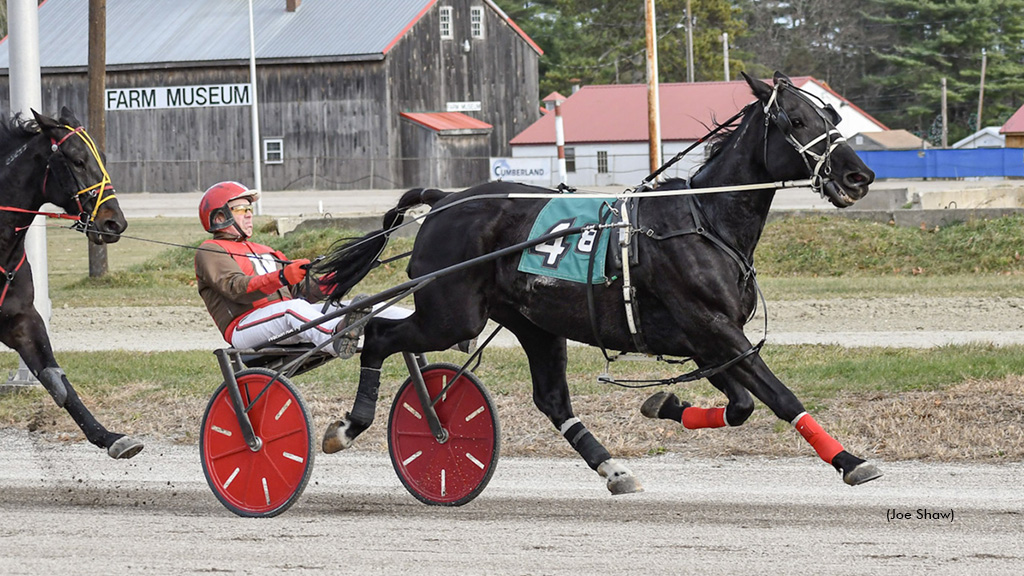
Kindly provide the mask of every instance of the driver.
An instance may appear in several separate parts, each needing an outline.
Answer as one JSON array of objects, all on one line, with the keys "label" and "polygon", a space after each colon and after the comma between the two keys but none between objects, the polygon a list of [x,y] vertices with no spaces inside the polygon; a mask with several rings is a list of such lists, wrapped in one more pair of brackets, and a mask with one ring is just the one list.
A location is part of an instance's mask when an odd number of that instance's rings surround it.
[{"label": "driver", "polygon": [[[323,300],[327,286],[307,274],[310,264],[308,259],[288,260],[282,252],[249,240],[253,232],[253,203],[261,194],[237,182],[228,181],[215,184],[206,191],[199,205],[199,218],[205,230],[213,234],[213,238],[204,242],[196,253],[195,264],[198,291],[215,323],[228,343],[235,348],[251,348],[337,309],[331,304],[326,311],[312,303]],[[283,344],[310,343],[320,345],[330,341],[336,331],[363,318],[369,311],[364,309],[351,311],[344,317],[327,320],[278,343]],[[357,350],[361,327],[336,339],[333,346],[323,346],[339,358],[350,358]],[[392,308],[380,311],[380,317],[399,319],[409,315],[412,311]]]}]

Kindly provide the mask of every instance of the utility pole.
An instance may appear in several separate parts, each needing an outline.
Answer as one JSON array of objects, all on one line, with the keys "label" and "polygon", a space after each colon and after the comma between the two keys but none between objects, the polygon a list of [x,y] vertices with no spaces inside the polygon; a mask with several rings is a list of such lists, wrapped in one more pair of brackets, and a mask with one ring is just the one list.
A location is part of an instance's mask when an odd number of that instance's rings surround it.
[{"label": "utility pole", "polygon": [[982,59],[980,79],[979,98],[976,129],[979,130],[983,129],[982,121],[983,101],[987,59],[986,49],[982,48],[981,55],[982,53]]},{"label": "utility pole", "polygon": [[729,49],[728,33],[724,31],[722,35],[723,47],[724,75],[724,79],[726,82],[730,81]]},{"label": "utility pole", "polygon": [[693,42],[693,20],[691,6],[691,0],[687,0],[686,13],[687,45],[687,81],[691,83],[695,82],[694,65]]},{"label": "utility pole", "polygon": [[[89,0],[88,96],[88,117],[89,133],[101,153],[105,150],[105,107],[104,103],[105,87],[105,10],[106,0]],[[107,244],[95,244],[87,239],[89,263],[89,276],[94,278],[105,276],[108,270]]]},{"label": "utility pole", "polygon": [[941,140],[941,147],[944,149],[948,147],[947,107],[947,80],[944,76],[941,80],[941,121],[942,125]]},{"label": "utility pole", "polygon": [[655,171],[661,166],[661,144],[660,121],[659,92],[659,79],[657,57],[657,38],[655,4],[655,0],[645,0],[646,22],[647,80],[649,139],[649,164],[651,173]]}]

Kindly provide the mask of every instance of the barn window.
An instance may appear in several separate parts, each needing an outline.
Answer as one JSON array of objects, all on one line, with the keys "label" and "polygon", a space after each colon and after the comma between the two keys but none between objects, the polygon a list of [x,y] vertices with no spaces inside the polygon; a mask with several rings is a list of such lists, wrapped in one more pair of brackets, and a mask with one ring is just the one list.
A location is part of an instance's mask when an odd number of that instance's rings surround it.
[{"label": "barn window", "polygon": [[272,139],[268,138],[263,140],[263,160],[265,164],[279,164],[283,163],[283,139],[278,138]]},{"label": "barn window", "polygon": [[475,39],[484,39],[484,13],[482,7],[471,7],[471,36]]},{"label": "barn window", "polygon": [[569,173],[576,173],[576,164],[575,149],[572,147],[564,147],[564,154],[566,165],[566,171]]},{"label": "barn window", "polygon": [[452,16],[453,8],[450,6],[443,6],[439,8],[440,24],[440,36],[442,40],[449,40],[453,38],[452,25]]},{"label": "barn window", "polygon": [[604,174],[609,172],[608,161],[608,151],[597,151],[597,169],[598,173]]}]

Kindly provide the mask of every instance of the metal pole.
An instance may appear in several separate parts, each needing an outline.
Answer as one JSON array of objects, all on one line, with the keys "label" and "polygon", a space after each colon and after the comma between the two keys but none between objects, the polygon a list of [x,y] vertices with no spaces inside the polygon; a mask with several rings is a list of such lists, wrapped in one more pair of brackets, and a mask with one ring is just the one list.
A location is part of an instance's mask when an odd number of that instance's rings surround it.
[{"label": "metal pole", "polygon": [[[39,56],[38,8],[36,0],[8,0],[8,17],[10,66],[9,70],[11,113],[21,113],[31,119],[31,110],[41,110],[41,78]],[[35,290],[34,305],[48,329],[51,310],[48,288],[48,263],[45,224],[45,217],[37,215],[26,234],[25,247],[32,270],[32,278]],[[11,374],[7,384],[14,386],[39,384],[22,359],[16,373]]]},{"label": "metal pole", "polygon": [[[254,189],[262,192],[260,141],[256,68],[253,8],[252,0],[248,0],[249,20],[250,60],[249,64],[250,70],[251,98],[252,137],[254,172]],[[256,201],[256,214],[263,214],[261,200]]]},{"label": "metal pole", "polygon": [[649,139],[649,165],[652,172],[656,170],[661,164],[661,146],[658,69],[657,52],[657,38],[655,4],[655,0],[645,0],[646,18],[647,80]]},{"label": "metal pole", "polygon": [[724,31],[722,35],[723,47],[724,71],[724,78],[726,82],[730,81],[729,49],[728,33]]},{"label": "metal pole", "polygon": [[693,20],[691,6],[691,1],[687,0],[686,13],[687,47],[687,74],[688,82],[693,83],[695,80],[694,65],[693,42]]},{"label": "metal pole", "polygon": [[944,76],[941,80],[941,131],[941,147],[944,149],[948,147],[947,107],[947,80]]},{"label": "metal pole", "polygon": [[[982,54],[982,59],[980,79],[979,98],[976,129],[980,131],[983,127],[982,122],[983,100],[984,96],[984,86],[985,82],[987,58],[986,49],[983,48],[981,52]],[[975,144],[978,142],[975,139]]]},{"label": "metal pole", "polygon": [[567,171],[564,147],[564,128],[561,110],[561,101],[555,100],[555,119],[556,145],[558,161],[558,174],[559,182],[564,184],[567,180]]},{"label": "metal pole", "polygon": [[[106,0],[89,0],[88,96],[88,115],[89,133],[100,152],[105,151],[105,107],[104,103],[105,87],[105,10]],[[106,275],[108,268],[107,244],[94,244],[86,238],[88,253],[89,276],[94,278]]]}]

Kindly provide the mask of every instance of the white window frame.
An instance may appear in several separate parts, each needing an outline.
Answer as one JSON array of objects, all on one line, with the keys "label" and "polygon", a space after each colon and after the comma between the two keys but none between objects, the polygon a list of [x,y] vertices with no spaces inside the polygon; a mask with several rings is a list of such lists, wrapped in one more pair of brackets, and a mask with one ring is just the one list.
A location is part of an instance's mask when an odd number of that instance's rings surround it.
[{"label": "white window frame", "polygon": [[439,9],[439,28],[441,40],[450,40],[454,38],[453,29],[453,6],[441,6]]},{"label": "white window frame", "polygon": [[[264,164],[283,164],[284,160],[284,153],[283,138],[265,138],[263,141],[263,160]],[[275,146],[277,150],[272,150]]]},{"label": "white window frame", "polygon": [[574,147],[564,147],[563,149],[564,157],[566,161],[566,169],[567,173],[576,173],[576,152]]},{"label": "white window frame", "polygon": [[474,39],[485,39],[484,10],[482,6],[473,6],[470,13],[471,31],[471,37]]},{"label": "white window frame", "polygon": [[603,150],[599,150],[596,154],[597,154],[597,173],[601,174],[605,174],[609,173],[609,156],[608,151]]}]

